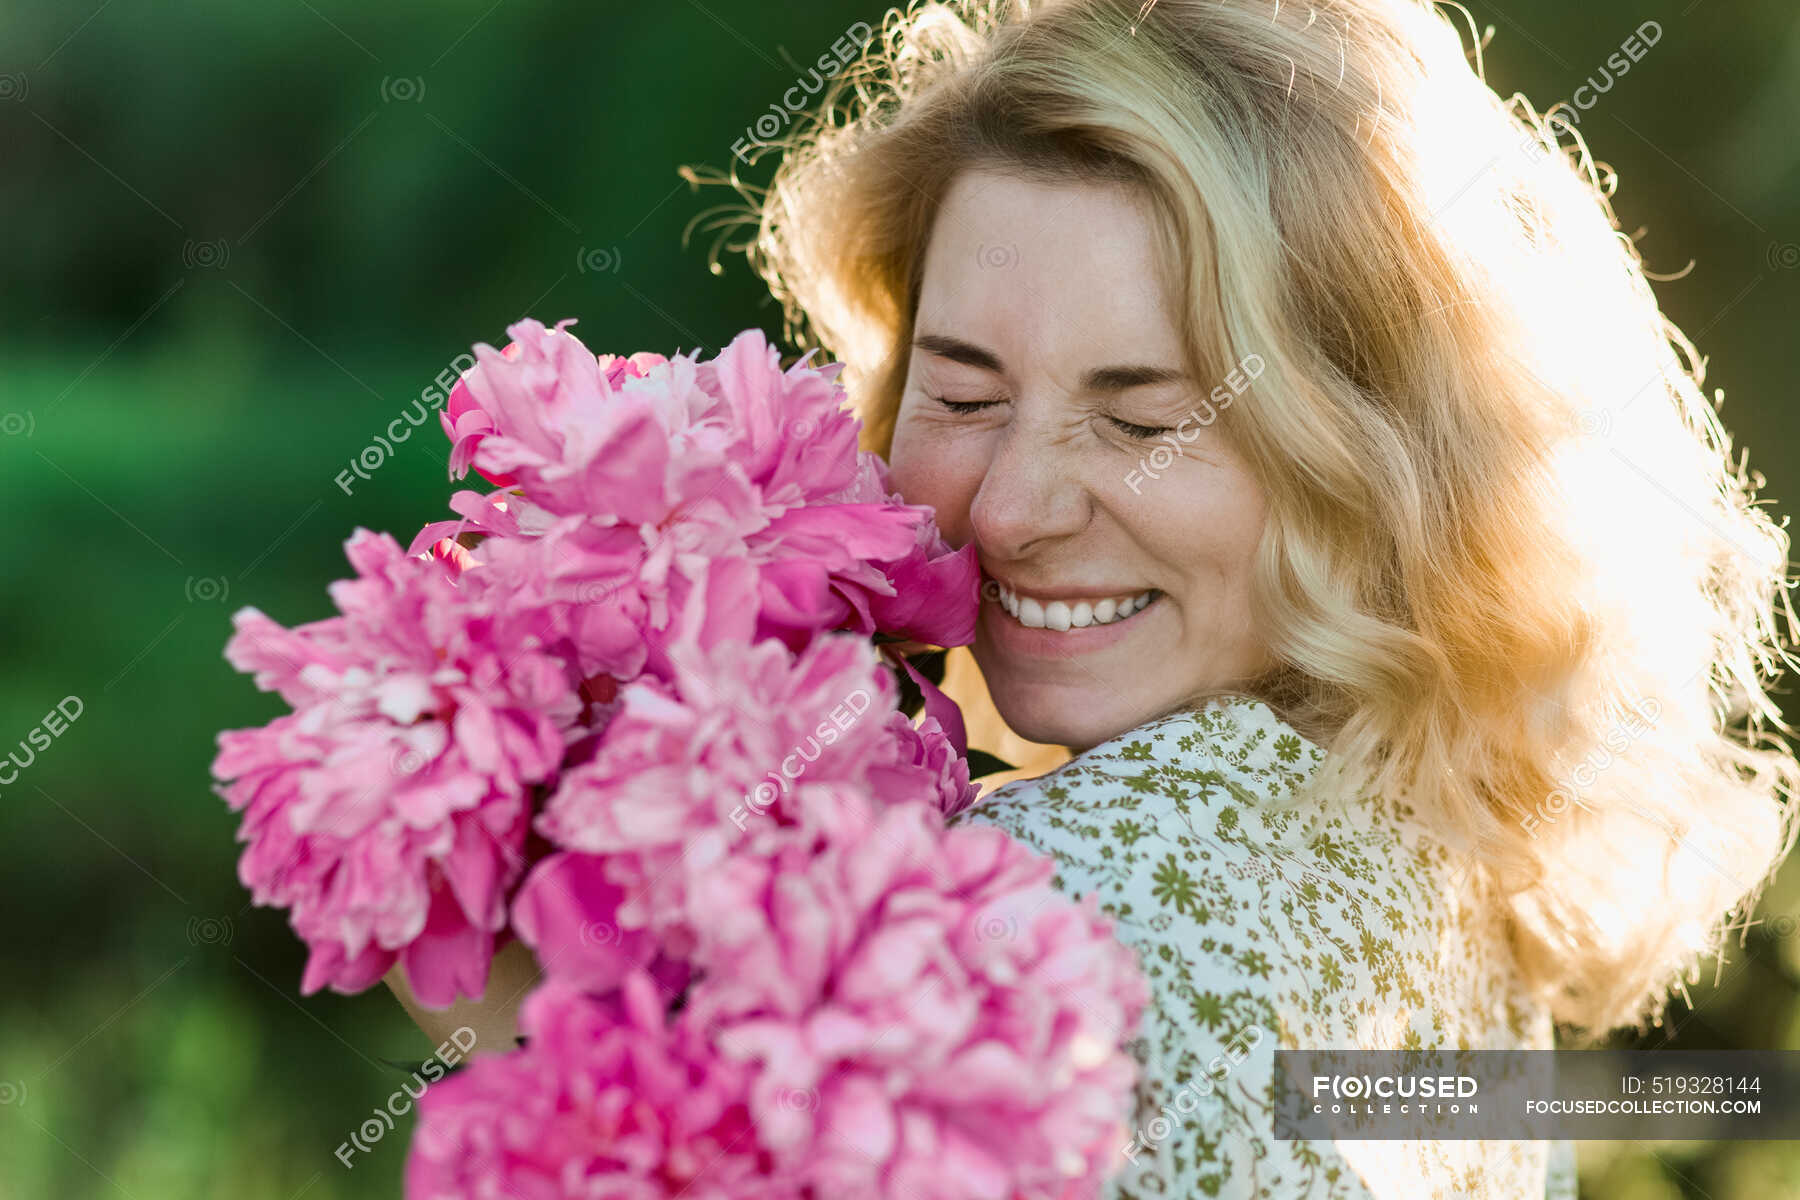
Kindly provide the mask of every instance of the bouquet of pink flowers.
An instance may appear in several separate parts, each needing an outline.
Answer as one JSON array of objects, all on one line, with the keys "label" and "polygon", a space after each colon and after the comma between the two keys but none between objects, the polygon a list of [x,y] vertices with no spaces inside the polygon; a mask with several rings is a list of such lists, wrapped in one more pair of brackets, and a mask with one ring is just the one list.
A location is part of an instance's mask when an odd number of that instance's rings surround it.
[{"label": "bouquet of pink flowers", "polygon": [[[224,732],[213,769],[247,844],[238,873],[257,903],[284,907],[310,951],[300,990],[361,991],[398,964],[419,1001],[437,1009],[483,993],[494,950],[513,937],[531,947],[543,977],[522,1008],[523,1048],[481,1056],[424,1095],[405,1179],[411,1197],[764,1197],[1069,1198],[1095,1195],[1122,1134],[1136,1067],[1123,1048],[1148,1000],[1145,981],[1091,898],[1078,904],[1051,887],[1053,864],[996,829],[947,822],[976,798],[956,707],[881,643],[966,644],[972,636],[979,571],[971,549],[945,545],[929,512],[892,496],[881,459],[862,451],[833,367],[791,366],[753,329],[712,358],[594,355],[568,330],[525,319],[503,352],[483,344],[441,413],[456,475],[473,469],[497,490],[454,495],[455,520],[429,525],[406,547],[360,528],[346,545],[356,576],[330,587],[339,615],[289,630],[252,608],[237,613],[226,657],[294,709],[261,728]],[[898,701],[906,679],[926,700],[916,721]]]}]

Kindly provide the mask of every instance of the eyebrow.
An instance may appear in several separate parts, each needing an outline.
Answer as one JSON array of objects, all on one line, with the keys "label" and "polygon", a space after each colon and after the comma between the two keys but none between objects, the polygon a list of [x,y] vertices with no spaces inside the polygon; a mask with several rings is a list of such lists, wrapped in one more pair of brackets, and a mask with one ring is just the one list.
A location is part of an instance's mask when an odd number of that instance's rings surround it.
[{"label": "eyebrow", "polygon": [[[1188,373],[1173,368],[1143,365],[1117,365],[1091,369],[1082,379],[1083,388],[1088,391],[1114,393],[1141,386],[1189,381]],[[1006,373],[997,355],[982,347],[952,336],[939,334],[923,334],[914,339],[913,345],[920,350],[962,364],[1000,374]]]}]

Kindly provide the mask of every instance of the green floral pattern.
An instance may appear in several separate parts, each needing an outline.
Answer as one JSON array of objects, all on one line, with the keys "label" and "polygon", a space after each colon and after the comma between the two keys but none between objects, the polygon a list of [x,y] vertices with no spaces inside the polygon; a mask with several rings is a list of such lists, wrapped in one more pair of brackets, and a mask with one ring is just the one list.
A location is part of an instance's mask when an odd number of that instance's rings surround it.
[{"label": "green floral pattern", "polygon": [[1233,696],[1155,720],[1088,751],[1048,775],[998,788],[956,819],[993,823],[1058,862],[1057,887],[1077,897],[1093,893],[1138,955],[1151,985],[1152,1006],[1130,1047],[1143,1070],[1108,1199],[1357,1200],[1479,1197],[1575,1200],[1573,1153],[1567,1142],[1279,1140],[1273,1134],[1275,1049],[1547,1049],[1553,1044],[1551,1017],[1519,987],[1497,906],[1482,903],[1447,849],[1423,830],[1407,805],[1377,797],[1336,795],[1330,802],[1302,800],[1296,791],[1319,769],[1325,755],[1260,701]]}]

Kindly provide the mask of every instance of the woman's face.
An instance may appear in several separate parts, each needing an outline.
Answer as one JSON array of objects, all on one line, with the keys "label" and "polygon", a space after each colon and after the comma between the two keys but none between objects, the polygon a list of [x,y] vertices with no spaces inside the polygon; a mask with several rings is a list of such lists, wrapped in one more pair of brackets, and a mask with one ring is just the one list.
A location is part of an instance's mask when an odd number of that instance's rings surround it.
[{"label": "woman's face", "polygon": [[1134,192],[1102,184],[1037,184],[986,169],[960,174],[940,209],[926,259],[910,363],[889,457],[893,481],[908,502],[933,505],[950,544],[976,543],[984,578],[973,652],[1004,720],[1026,739],[1085,749],[1209,691],[1245,682],[1267,666],[1249,604],[1251,567],[1266,513],[1263,491],[1223,433],[1221,418],[1247,379],[1205,380],[1188,377],[1173,308],[1160,286],[1151,214]]}]

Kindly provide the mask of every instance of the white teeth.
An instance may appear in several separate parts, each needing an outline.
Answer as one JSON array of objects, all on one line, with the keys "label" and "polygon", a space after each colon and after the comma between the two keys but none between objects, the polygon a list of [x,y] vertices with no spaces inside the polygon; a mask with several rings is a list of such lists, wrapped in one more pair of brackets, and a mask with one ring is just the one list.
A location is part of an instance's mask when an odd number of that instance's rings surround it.
[{"label": "white teeth", "polygon": [[1061,600],[1041,601],[1029,596],[1022,596],[1003,585],[997,585],[1001,606],[1022,624],[1028,627],[1063,631],[1102,625],[1125,619],[1146,607],[1159,594],[1153,588],[1133,596],[1107,598],[1098,602],[1078,601],[1072,605]]}]

